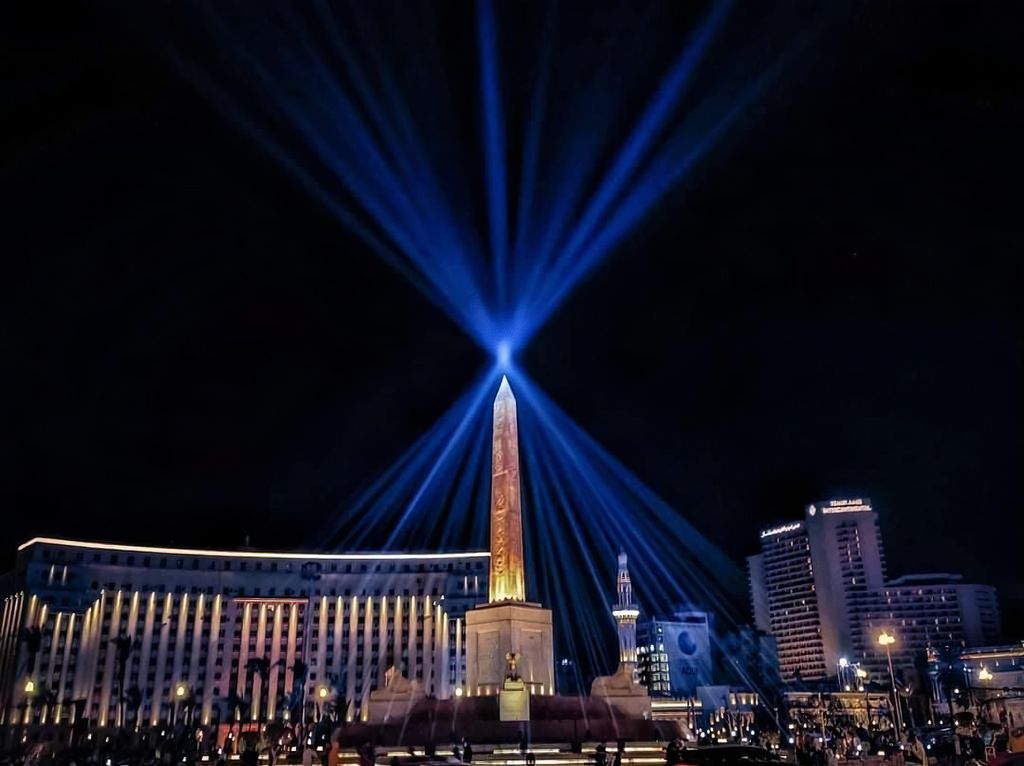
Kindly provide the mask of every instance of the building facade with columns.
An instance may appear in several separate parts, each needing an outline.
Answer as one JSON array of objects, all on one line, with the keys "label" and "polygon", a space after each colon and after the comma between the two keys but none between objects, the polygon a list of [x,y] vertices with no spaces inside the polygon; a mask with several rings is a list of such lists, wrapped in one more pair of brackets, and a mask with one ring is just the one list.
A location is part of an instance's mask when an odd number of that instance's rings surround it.
[{"label": "building facade with columns", "polygon": [[443,699],[463,692],[466,670],[465,611],[488,598],[488,552],[417,554],[335,554],[205,550],[104,544],[36,537],[19,547],[15,569],[4,578],[0,622],[0,725],[67,724],[84,715],[93,726],[154,725],[186,713],[203,725],[310,715],[315,705],[331,702],[340,718],[365,720],[369,691],[383,686],[390,666],[421,685],[425,693]]}]

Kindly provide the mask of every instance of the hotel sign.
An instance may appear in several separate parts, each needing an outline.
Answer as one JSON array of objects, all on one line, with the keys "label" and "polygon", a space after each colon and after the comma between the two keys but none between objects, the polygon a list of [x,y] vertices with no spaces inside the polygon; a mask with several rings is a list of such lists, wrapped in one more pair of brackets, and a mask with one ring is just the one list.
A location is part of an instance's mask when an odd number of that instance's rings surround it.
[{"label": "hotel sign", "polygon": [[813,504],[808,506],[808,515],[815,516],[819,510],[823,515],[843,513],[871,511],[870,499],[856,498],[854,499],[839,499],[827,501],[823,506],[819,507]]},{"label": "hotel sign", "polygon": [[762,539],[788,532],[799,530],[803,525],[799,522],[782,525],[761,531],[760,536]]}]

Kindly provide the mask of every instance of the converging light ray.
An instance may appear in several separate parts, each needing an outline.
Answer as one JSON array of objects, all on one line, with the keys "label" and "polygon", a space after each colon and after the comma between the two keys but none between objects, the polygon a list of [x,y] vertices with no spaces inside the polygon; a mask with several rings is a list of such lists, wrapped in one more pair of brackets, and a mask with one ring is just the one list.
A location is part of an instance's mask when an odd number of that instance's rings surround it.
[{"label": "converging light ray", "polygon": [[[661,500],[633,474],[591,438],[522,374],[516,379],[525,401],[538,415],[538,421],[544,432],[544,447],[552,449],[557,445],[561,449],[551,457],[565,463],[561,476],[574,476],[573,486],[586,492],[588,498],[583,507],[606,520],[606,525],[618,529],[623,535],[634,535],[644,517],[650,516],[658,529],[662,528],[681,546],[680,551],[692,551],[692,562],[713,572],[724,591],[743,591],[745,582],[741,571],[680,514]],[[695,579],[692,588],[701,589],[707,581],[707,576]],[[627,520],[639,513],[638,525],[630,525]]]},{"label": "converging light ray", "polygon": [[[398,21],[375,25],[363,5],[337,6],[315,0],[312,6],[289,5],[272,15],[237,6],[246,34],[224,16],[223,6],[200,5],[212,47],[207,67],[179,56],[179,64],[204,95],[333,215],[479,343],[489,356],[488,365],[449,409],[391,467],[347,504],[327,538],[328,546],[359,549],[383,543],[390,549],[486,547],[489,499],[491,402],[502,374],[508,375],[521,405],[522,478],[534,579],[529,585],[561,621],[557,632],[577,666],[608,669],[611,619],[604,605],[614,585],[615,554],[629,552],[640,598],[653,614],[691,603],[713,609],[727,625],[744,586],[743,574],[719,549],[564,413],[516,364],[516,357],[575,289],[717,145],[793,56],[780,56],[776,66],[758,67],[757,57],[734,56],[733,76],[696,87],[724,35],[730,1],[713,1],[682,49],[654,60],[670,62],[664,71],[635,85],[642,104],[637,120],[622,124],[623,90],[609,93],[601,65],[587,84],[567,95],[557,59],[572,52],[559,38],[573,31],[550,11],[541,27],[540,58],[525,95],[513,88],[515,67],[502,68],[500,18],[491,0],[478,1],[461,61],[470,61],[471,115],[447,113],[449,82],[438,81],[435,94],[417,92],[448,71],[437,56],[438,39],[393,51],[402,69],[385,55]],[[629,74],[630,50],[620,50],[616,74]],[[521,125],[508,125],[509,115],[525,114]]]},{"label": "converging light ray", "polygon": [[[378,546],[385,540],[387,549],[419,549],[430,543],[445,546],[466,545],[466,521],[486,514],[489,493],[487,456],[491,453],[487,445],[489,403],[500,379],[500,371],[490,366],[423,435],[379,478],[348,503],[332,534],[326,538],[328,547],[348,546],[359,549],[371,542]],[[483,546],[487,530],[474,529],[470,539],[477,547]],[[443,509],[450,507],[457,497],[461,513],[446,514]],[[317,532],[317,544],[323,544],[324,538]]]},{"label": "converging light ray", "polygon": [[[530,316],[546,318],[551,315],[568,296],[576,285],[653,209],[655,202],[680,181],[710,148],[749,102],[749,98],[743,98],[703,135],[693,137],[685,133],[669,143],[651,161],[628,193],[605,219],[590,241],[579,250],[575,259],[564,259],[553,266],[549,284],[557,285],[545,293],[540,293],[527,312]],[[540,325],[532,325],[522,331],[529,337]],[[757,91],[751,88],[750,95]]]},{"label": "converging light ray", "polygon": [[496,311],[500,314],[504,313],[506,296],[507,242],[507,213],[504,124],[497,58],[498,43],[491,4],[487,2],[480,2],[477,7],[478,31],[481,65],[480,70],[482,105],[483,137],[486,177],[486,187],[495,290],[497,300]]},{"label": "converging light ray", "polygon": [[419,273],[412,269],[387,242],[365,224],[334,195],[327,191],[319,180],[284,148],[281,142],[273,138],[268,132],[252,126],[231,97],[191,64],[185,60],[177,59],[176,64],[200,92],[219,103],[227,118],[237,125],[309,193],[338,219],[347,228],[361,238],[371,251],[408,279],[427,299],[447,313],[455,311],[444,296],[432,289]]},{"label": "converging light ray", "polygon": [[[467,182],[450,161],[469,144],[459,140],[458,117],[409,109],[408,88],[385,61],[386,44],[362,7],[337,7],[318,0],[308,9],[290,4],[277,16],[248,12],[244,40],[238,26],[227,21],[221,6],[202,5],[217,65],[203,75],[213,86],[202,90],[263,146],[276,146],[271,154],[291,173],[317,178],[317,198],[345,211],[339,218],[364,238],[387,241],[385,260],[407,276],[415,274],[414,284],[493,355],[501,341],[520,351],[591,270],[596,267],[733,124],[750,99],[728,102],[706,87],[703,108],[691,110],[686,101],[728,18],[729,0],[714,1],[661,78],[641,113],[602,172],[599,164],[616,121],[617,97],[597,78],[555,113],[550,85],[559,28],[552,10],[540,26],[540,58],[523,109],[505,109],[498,18],[490,0],[477,2],[474,17],[483,195],[472,188],[457,189],[458,207],[438,171]],[[518,152],[508,145],[507,115],[524,114]],[[476,196],[484,201],[482,218],[461,208]],[[510,177],[516,179],[514,227],[510,227]],[[576,131],[549,144],[564,124]],[[519,157],[518,172],[509,174],[508,157]],[[408,70],[441,71],[427,61]],[[482,238],[473,225],[474,219],[486,222]],[[243,88],[214,84],[232,78]],[[306,168],[309,154],[320,167]],[[428,55],[404,49],[403,56]],[[226,103],[224,93],[239,93]]]},{"label": "converging light ray", "polygon": [[648,614],[668,614],[682,605],[713,609],[724,628],[736,624],[732,605],[745,589],[743,573],[703,536],[573,423],[521,372],[516,374],[514,386],[520,395],[523,457],[528,470],[525,479],[531,503],[528,512],[530,542],[543,549],[547,565],[537,580],[542,600],[552,605],[567,656],[586,667],[611,670],[609,640],[616,635],[607,609],[584,615],[576,603],[600,604],[607,599],[614,584],[614,563],[619,550],[628,551],[641,602]]},{"label": "converging light ray", "polygon": [[555,21],[554,11],[550,6],[545,16],[538,75],[524,129],[523,152],[516,217],[516,230],[512,247],[513,259],[510,276],[511,289],[516,296],[521,295],[523,288],[521,272],[521,265],[530,261],[530,254],[525,251],[528,238],[531,234],[534,214],[535,188],[537,181],[544,120],[548,93],[550,62],[553,44]]},{"label": "converging light ray", "polygon": [[[477,259],[471,256],[476,250],[459,231],[442,185],[406,104],[398,95],[399,89],[381,58],[378,45],[370,44],[363,46],[372,62],[379,89],[370,85],[370,78],[354,53],[354,44],[347,38],[343,38],[340,28],[322,0],[318,3],[319,17],[329,30],[330,46],[344,61],[346,74],[355,82],[360,101],[366,105],[373,122],[380,129],[385,144],[395,155],[403,183],[411,190],[416,190],[415,200],[423,207],[425,219],[435,228],[436,236],[430,241],[442,250],[444,256],[438,259],[450,276],[470,275],[468,283],[474,291],[482,281]],[[477,322],[485,323],[490,319],[482,313],[483,297],[478,291],[473,299],[478,305]],[[356,26],[368,36],[367,25],[355,15]],[[386,108],[377,97],[378,92],[386,102]]]},{"label": "converging light ray", "polygon": [[[424,158],[408,165],[408,156],[401,156],[398,164],[374,135],[394,135],[387,123],[372,128],[364,121],[364,114],[382,115],[379,103],[359,108],[353,98],[369,90],[356,84],[352,94],[346,94],[310,42],[310,32],[294,15],[294,10],[285,10],[284,27],[293,33],[287,45],[271,45],[265,50],[247,47],[212,7],[203,6],[219,45],[231,53],[229,63],[243,65],[250,86],[256,85],[255,105],[243,104],[237,97],[227,108],[233,121],[240,121],[247,132],[268,133],[264,125],[282,125],[277,117],[262,118],[266,103],[276,108],[276,115],[285,117],[284,125],[311,150],[396,246],[396,252],[431,286],[427,295],[481,343],[489,342],[493,318],[468,257],[450,213],[439,208],[443,198],[439,193],[410,195],[415,189],[432,191],[431,174],[425,171],[413,183],[404,168],[426,168],[430,165]],[[208,86],[203,92],[223,94],[226,89]],[[257,27],[260,33],[273,39],[275,31]],[[291,156],[285,167],[290,170],[299,163]],[[272,141],[279,147],[291,142],[285,138]],[[269,54],[270,66],[259,53]],[[348,224],[353,218],[351,212],[344,219]],[[417,200],[431,200],[423,207]],[[406,147],[415,147],[415,143],[403,142]],[[365,232],[362,224],[354,229]]]},{"label": "converging light ray", "polygon": [[[558,279],[568,262],[572,262],[599,222],[606,214],[632,176],[636,173],[652,144],[666,129],[667,121],[691,82],[694,71],[726,15],[727,2],[721,1],[715,4],[709,17],[700,27],[693,40],[688,44],[660,85],[606,174],[573,230],[568,241],[560,251],[552,265],[538,259],[525,293],[532,294],[541,274],[546,285],[560,285],[559,293],[565,295],[573,286]],[[540,324],[545,320],[537,319]]]},{"label": "converging light ray", "polygon": [[348,506],[328,543],[335,547],[361,551],[369,542],[384,540],[389,550],[486,548],[489,499],[491,406],[502,373],[509,374],[519,401],[520,435],[529,562],[528,594],[553,608],[561,656],[570,659],[576,667],[612,671],[614,627],[605,605],[614,589],[614,564],[618,551],[628,551],[640,600],[649,614],[666,614],[679,607],[693,605],[714,610],[722,627],[734,625],[733,604],[744,589],[743,573],[707,539],[581,429],[519,369],[488,367],[443,416],[387,471]]}]

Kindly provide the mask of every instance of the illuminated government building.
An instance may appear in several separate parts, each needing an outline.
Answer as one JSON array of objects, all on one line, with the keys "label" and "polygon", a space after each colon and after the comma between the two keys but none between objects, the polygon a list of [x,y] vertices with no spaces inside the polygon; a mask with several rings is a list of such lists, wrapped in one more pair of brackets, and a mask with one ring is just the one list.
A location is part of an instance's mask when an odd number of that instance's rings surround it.
[{"label": "illuminated government building", "polygon": [[494,402],[489,552],[354,554],[204,550],[105,544],[38,537],[19,546],[15,569],[0,581],[0,725],[43,725],[87,721],[92,725],[152,725],[184,716],[201,725],[318,715],[328,706],[343,721],[390,721],[422,700],[501,695],[501,720],[529,720],[529,696],[555,694],[551,611],[526,600],[516,401],[504,377]]},{"label": "illuminated government building", "polygon": [[775,637],[782,680],[811,680],[840,675],[840,669],[854,665],[873,676],[887,673],[887,653],[877,640],[883,631],[896,639],[890,646],[894,665],[908,671],[914,668],[914,658],[929,647],[944,644],[979,646],[997,642],[1000,630],[999,608],[994,587],[963,582],[961,576],[948,574],[909,575],[888,580],[878,518],[868,498],[826,500],[806,506],[804,519],[774,526],[760,532],[761,553],[748,557],[748,573],[755,626]]},{"label": "illuminated government building", "polygon": [[[128,723],[151,724],[171,719],[187,704],[197,724],[234,720],[270,720],[296,705],[307,712],[329,698],[341,718],[364,721],[370,691],[385,685],[385,674],[392,665],[427,694],[442,699],[463,693],[466,675],[465,613],[488,596],[488,552],[420,554],[315,554],[161,548],[37,538],[19,546],[15,570],[1,580],[3,605],[0,627],[0,724],[70,723],[79,715],[100,726]],[[138,708],[122,712],[118,701],[130,689],[138,690]],[[250,661],[264,658],[271,664],[265,682]],[[118,643],[126,656],[123,679],[119,678]]]}]

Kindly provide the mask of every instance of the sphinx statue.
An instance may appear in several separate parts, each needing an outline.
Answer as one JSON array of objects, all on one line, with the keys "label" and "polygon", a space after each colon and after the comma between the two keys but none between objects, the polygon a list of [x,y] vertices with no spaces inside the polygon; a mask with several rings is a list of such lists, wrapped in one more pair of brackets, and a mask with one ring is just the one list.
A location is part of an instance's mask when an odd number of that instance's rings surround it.
[{"label": "sphinx statue", "polygon": [[426,697],[420,682],[406,678],[396,666],[392,665],[385,673],[385,684],[383,688],[372,690],[369,695],[369,721],[375,723],[382,723],[395,718],[406,716],[413,707]]},{"label": "sphinx statue", "polygon": [[607,704],[625,714],[636,717],[649,718],[651,713],[651,703],[647,688],[635,680],[633,668],[625,663],[621,663],[613,675],[596,677],[591,686],[591,697],[605,700]]}]

